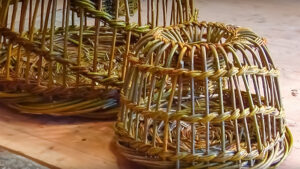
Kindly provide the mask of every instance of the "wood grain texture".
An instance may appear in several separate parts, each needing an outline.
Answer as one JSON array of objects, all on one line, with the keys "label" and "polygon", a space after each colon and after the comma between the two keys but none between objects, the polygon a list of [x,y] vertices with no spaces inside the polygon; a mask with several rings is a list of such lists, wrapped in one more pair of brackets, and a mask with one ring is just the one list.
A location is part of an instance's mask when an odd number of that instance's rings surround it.
[{"label": "wood grain texture", "polygon": [[105,168],[109,169],[120,168],[131,168],[133,164],[128,163],[121,157],[113,153],[117,153],[114,140],[113,122],[102,122],[91,120],[67,117],[68,118],[59,118],[47,116],[29,116],[21,114],[18,114],[7,108],[0,106],[0,124],[1,128],[0,135],[0,145],[11,150],[42,162],[51,168],[53,167],[73,169],[84,168],[88,169]]}]

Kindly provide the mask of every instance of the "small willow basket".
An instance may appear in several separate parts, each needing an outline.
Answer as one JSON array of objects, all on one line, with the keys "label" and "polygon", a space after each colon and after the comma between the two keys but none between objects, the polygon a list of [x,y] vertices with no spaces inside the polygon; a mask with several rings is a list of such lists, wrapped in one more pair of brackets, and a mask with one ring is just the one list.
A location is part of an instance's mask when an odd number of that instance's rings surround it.
[{"label": "small willow basket", "polygon": [[123,153],[128,159],[153,168],[264,168],[278,166],[291,150],[292,138],[286,124],[280,93],[278,79],[279,72],[276,68],[264,40],[248,29],[219,23],[194,22],[163,28],[157,28],[151,31],[140,39],[128,56],[128,63],[121,102],[122,107],[115,127],[119,146]]},{"label": "small willow basket", "polygon": [[[127,55],[132,45],[136,43],[138,39],[155,27],[161,25],[165,26],[169,23],[176,24],[188,20],[193,17],[195,12],[192,1],[175,1],[169,2],[165,0],[159,1],[148,1],[147,5],[142,5],[140,0],[99,0],[95,1],[87,0],[65,0],[61,1],[55,0],[7,0],[0,3],[0,62],[1,66],[0,73],[0,100],[23,113],[38,114],[47,114],[59,116],[65,116],[74,115],[99,118],[108,118],[115,117],[118,110],[119,98],[119,90],[123,84],[125,68],[127,63]],[[142,10],[147,11],[147,20],[142,20]],[[58,2],[63,4],[62,10],[57,10]]]}]

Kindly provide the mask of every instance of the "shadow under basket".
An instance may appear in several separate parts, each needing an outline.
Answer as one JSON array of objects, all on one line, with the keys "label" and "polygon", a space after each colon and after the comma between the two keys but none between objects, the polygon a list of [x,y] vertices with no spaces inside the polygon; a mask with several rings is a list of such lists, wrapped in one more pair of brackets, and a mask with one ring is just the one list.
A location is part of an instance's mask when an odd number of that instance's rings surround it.
[{"label": "shadow under basket", "polygon": [[[96,118],[115,118],[119,108],[120,89],[124,79],[124,66],[128,61],[124,57],[138,40],[142,36],[161,23],[157,21],[161,19],[170,23],[177,23],[174,17],[178,11],[185,16],[181,22],[188,19],[187,11],[194,11],[190,5],[182,7],[181,3],[173,2],[173,6],[168,15],[165,10],[169,5],[161,3],[157,4],[157,10],[151,10],[154,6],[142,6],[136,0],[97,1],[87,0],[35,0],[10,0],[1,2],[0,13],[0,88],[0,101],[23,113],[36,114],[46,114],[58,116],[68,116],[72,115]],[[147,10],[147,23],[142,18],[141,9]],[[63,3],[63,8],[57,11],[58,3]],[[164,9],[163,13],[158,11]],[[138,24],[134,23],[136,19]]]},{"label": "shadow under basket", "polygon": [[115,129],[120,149],[124,156],[131,160],[151,168],[261,168],[276,167],[286,158],[292,147],[292,135],[287,127],[280,94],[278,79],[279,72],[274,65],[264,39],[260,37],[248,29],[219,23],[193,22],[174,26],[154,29],[140,39],[128,56],[129,61],[124,84],[124,88],[121,97],[121,109]]}]

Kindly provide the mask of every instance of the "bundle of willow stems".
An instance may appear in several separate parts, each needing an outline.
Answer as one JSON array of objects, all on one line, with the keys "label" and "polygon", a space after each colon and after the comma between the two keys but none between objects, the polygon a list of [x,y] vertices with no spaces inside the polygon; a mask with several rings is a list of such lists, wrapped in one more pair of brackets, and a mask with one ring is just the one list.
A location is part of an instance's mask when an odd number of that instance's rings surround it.
[{"label": "bundle of willow stems", "polygon": [[133,161],[152,168],[262,168],[277,167],[286,158],[292,147],[293,139],[286,123],[284,110],[282,104],[278,80],[279,72],[276,68],[266,45],[265,39],[261,38],[250,29],[217,23],[197,22],[195,21],[163,28],[163,27],[152,30],[141,38],[127,55],[128,63],[123,90],[121,94],[121,108],[115,128],[119,147],[124,156]]},{"label": "bundle of willow stems", "polygon": [[[119,107],[119,95],[124,79],[124,73],[126,69],[127,60],[126,56],[134,44],[146,33],[160,25],[165,26],[169,24],[175,24],[179,22],[179,16],[183,16],[186,22],[192,17],[191,13],[194,9],[192,0],[179,1],[157,0],[148,0],[146,4],[142,4],[141,0],[65,0],[61,1],[55,0],[7,0],[0,3],[0,62],[1,66],[0,75],[0,101],[23,113],[36,114],[48,114],[58,116],[68,116],[73,115],[94,118],[115,118]],[[147,12],[147,21],[142,20],[142,10]],[[58,11],[58,3],[62,3],[63,9]]]}]

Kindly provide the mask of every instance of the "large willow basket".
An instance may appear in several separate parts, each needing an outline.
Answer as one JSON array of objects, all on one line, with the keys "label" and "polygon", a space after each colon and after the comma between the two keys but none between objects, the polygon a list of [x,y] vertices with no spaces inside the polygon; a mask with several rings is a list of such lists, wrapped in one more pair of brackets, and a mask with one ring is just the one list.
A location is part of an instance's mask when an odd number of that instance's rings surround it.
[{"label": "large willow basket", "polygon": [[154,29],[140,39],[128,56],[128,67],[126,74],[124,88],[122,95],[122,109],[115,127],[118,138],[118,144],[124,155],[129,159],[152,168],[206,168],[210,167],[219,168],[265,168],[279,165],[289,152],[292,144],[292,137],[287,127],[279,89],[278,77],[279,73],[274,64],[264,40],[248,29],[218,23],[193,22],[170,27]]},{"label": "large willow basket", "polygon": [[[66,0],[62,1],[54,0],[7,0],[1,1],[0,12],[0,82],[0,100],[23,113],[60,115],[58,116],[74,115],[103,118],[114,117],[118,108],[119,98],[119,90],[122,85],[127,61],[126,57],[133,44],[146,33],[157,26],[171,24],[180,23],[192,17],[195,13],[192,1],[175,1],[169,2],[165,0],[159,1],[148,0],[147,5],[142,5],[140,0],[99,0],[95,2],[90,0]],[[147,11],[147,19],[142,20],[142,11]],[[57,10],[58,2],[63,4],[63,10]]]}]

